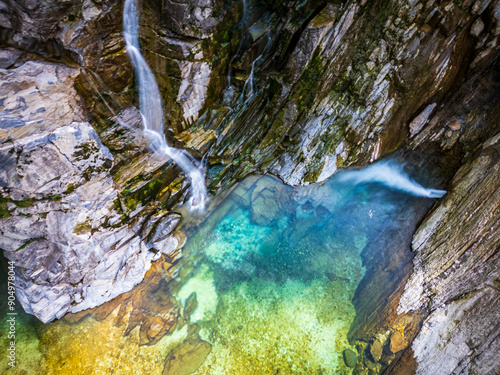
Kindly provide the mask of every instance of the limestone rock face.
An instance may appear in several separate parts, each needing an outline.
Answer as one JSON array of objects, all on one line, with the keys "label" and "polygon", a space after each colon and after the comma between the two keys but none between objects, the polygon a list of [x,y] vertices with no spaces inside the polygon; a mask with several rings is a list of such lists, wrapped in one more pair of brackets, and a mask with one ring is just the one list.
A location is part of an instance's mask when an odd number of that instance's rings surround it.
[{"label": "limestone rock face", "polygon": [[475,157],[460,168],[453,180],[451,190],[441,203],[428,215],[415,234],[412,245],[415,256],[413,261],[415,269],[407,283],[398,308],[401,313],[426,307],[432,311],[412,346],[418,365],[418,374],[426,374],[431,372],[444,373],[458,373],[466,370],[478,373],[494,373],[498,371],[498,363],[493,353],[498,352],[498,346],[494,339],[499,334],[497,322],[499,317],[498,304],[500,293],[496,287],[500,276],[500,216],[500,136],[496,135],[484,143],[476,153]]},{"label": "limestone rock face", "polygon": [[[495,321],[494,308],[482,308],[495,298],[498,266],[498,119],[500,115],[498,91],[500,16],[500,0],[428,1],[411,0],[322,2],[297,0],[286,2],[226,2],[221,0],[139,1],[141,50],[157,79],[165,107],[165,134],[170,142],[207,161],[209,187],[214,194],[251,173],[272,173],[293,186],[324,181],[342,167],[367,164],[400,147],[423,153],[428,163],[417,164],[423,169],[436,167],[442,175],[433,179],[449,192],[423,221],[413,239],[413,252],[400,244],[412,238],[415,227],[403,224],[398,233],[388,233],[382,256],[373,243],[363,255],[370,271],[361,283],[354,300],[357,313],[349,338],[367,343],[379,338],[384,353],[356,363],[355,373],[363,373],[368,366],[395,374],[412,367],[412,347],[421,373],[435,372],[428,363],[441,361],[456,371],[490,371],[495,345],[487,339],[497,335],[494,325],[475,335],[482,326],[470,319],[481,312],[487,322]],[[173,162],[159,159],[148,149],[135,99],[134,73],[127,56],[122,33],[122,0],[24,1],[0,2],[0,188],[0,247],[17,266],[19,298],[26,309],[46,321],[99,304],[134,287],[160,252],[173,253],[182,243],[182,238],[171,234],[181,219],[171,208],[186,199],[189,182]],[[252,213],[252,220],[263,223],[278,219],[282,208],[271,203],[274,192],[261,190],[252,197],[262,208]],[[152,320],[140,333],[146,342],[162,336],[172,325]],[[182,353],[189,371],[191,357],[209,353],[208,344],[198,341],[186,344]],[[431,202],[407,213],[422,218]],[[439,345],[443,350],[430,354],[427,345]],[[165,371],[182,371],[172,360]],[[459,353],[453,359],[443,360],[451,352]],[[460,342],[472,343],[468,352]],[[393,357],[384,350],[392,346]],[[401,332],[401,343],[394,332]]]},{"label": "limestone rock face", "polygon": [[[239,35],[223,34],[219,55],[213,55],[213,49],[204,49],[204,56],[211,61],[212,72],[208,92],[219,98],[214,104],[205,100],[197,121],[183,126],[182,131],[197,134],[215,134],[215,140],[211,140],[207,160],[218,167],[222,166],[212,184],[214,189],[231,184],[232,179],[256,171],[273,173],[292,186],[325,180],[339,168],[376,160],[386,153],[405,144],[410,136],[421,139],[428,129],[434,128],[433,139],[426,138],[426,142],[447,141],[450,148],[465,130],[461,128],[447,133],[446,125],[432,121],[453,86],[457,87],[464,77],[464,67],[470,65],[469,74],[480,74],[481,70],[494,63],[498,48],[493,33],[478,31],[477,20],[489,19],[492,26],[498,3],[493,1],[478,7],[472,1],[463,4],[394,0],[386,3],[345,1],[340,5],[321,5],[311,2],[300,3],[302,17],[287,5],[277,8],[247,4],[246,13],[240,14]],[[229,64],[226,88],[220,86],[220,65]],[[231,11],[226,10],[226,18],[214,29],[219,30],[230,24]],[[261,34],[253,31],[258,28],[264,30]],[[475,34],[483,36],[479,43]]]},{"label": "limestone rock face", "polygon": [[500,332],[498,325],[492,322],[498,322],[499,316],[500,300],[498,290],[488,285],[484,289],[478,290],[446,305],[445,307],[433,311],[426,320],[422,329],[412,345],[418,365],[416,374],[441,373],[463,373],[496,374],[499,369],[497,354],[500,348],[497,338]]},{"label": "limestone rock face", "polygon": [[[74,87],[75,80],[81,71],[63,65],[36,61],[30,61],[14,69],[1,69],[0,135],[3,142],[0,147],[0,202],[1,208],[0,233],[0,246],[8,259],[13,260],[16,266],[18,299],[26,310],[44,322],[59,318],[67,312],[75,312],[99,305],[129,290],[143,279],[153,260],[159,257],[158,251],[172,252],[179,246],[178,238],[169,236],[179,221],[178,215],[171,217],[165,212],[155,220],[155,232],[150,241],[141,230],[149,211],[130,223],[128,218],[132,215],[127,207],[123,213],[120,195],[120,185],[115,182],[111,173],[114,163],[114,157],[89,122],[83,122],[88,111]],[[130,132],[134,132],[133,111],[129,110],[122,117],[131,123]],[[132,140],[126,138],[118,147],[127,148]]]},{"label": "limestone rock face", "polygon": [[196,337],[191,337],[178,347],[168,354],[164,369],[162,375],[186,375],[194,373],[203,363],[211,350],[211,344]]},{"label": "limestone rock face", "polygon": [[109,151],[100,141],[94,129],[87,123],[73,123],[49,133],[40,133],[5,144],[0,148],[3,164],[1,183],[2,195],[11,208],[2,214],[7,217],[0,222],[0,244],[7,258],[15,262],[18,275],[18,297],[26,311],[35,315],[45,323],[70,311],[74,312],[98,305],[130,289],[140,281],[149,268],[154,255],[136,233],[125,225],[119,225],[121,216],[114,208],[118,193],[109,173],[113,158]]},{"label": "limestone rock face", "polygon": [[492,140],[480,150],[479,156],[459,170],[452,183],[454,187],[440,205],[429,215],[418,229],[413,239],[412,247],[415,254],[415,270],[406,287],[406,292],[402,296],[399,308],[402,312],[421,308],[423,304],[429,304],[432,310],[440,307],[450,301],[495,282],[500,264],[500,255],[498,251],[500,244],[500,238],[498,214],[500,209],[500,145],[497,140]]},{"label": "limestone rock face", "polygon": [[72,84],[80,71],[67,67],[54,64],[30,61],[15,69],[0,69],[0,96],[2,100],[0,104],[0,140],[16,139],[32,135],[42,131],[52,131],[63,125],[68,125],[75,121],[85,121],[85,113],[79,102],[79,97]]}]

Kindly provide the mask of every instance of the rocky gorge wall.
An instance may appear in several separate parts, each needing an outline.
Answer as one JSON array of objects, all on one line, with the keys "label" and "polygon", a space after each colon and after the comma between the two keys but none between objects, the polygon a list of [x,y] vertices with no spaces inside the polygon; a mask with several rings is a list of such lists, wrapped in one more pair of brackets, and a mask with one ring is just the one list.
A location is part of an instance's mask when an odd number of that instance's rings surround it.
[{"label": "rocky gorge wall", "polygon": [[[251,173],[271,173],[292,186],[324,181],[339,168],[364,165],[397,149],[418,151],[428,161],[421,166],[436,171],[432,181],[450,192],[435,204],[418,228],[407,228],[401,235],[414,239],[410,250],[393,241],[383,244],[386,256],[375,262],[377,245],[365,249],[365,266],[374,272],[362,281],[354,299],[357,313],[349,338],[360,345],[355,372],[430,373],[432,364],[446,362],[450,373],[473,369],[481,374],[493,371],[498,315],[491,301],[498,300],[498,201],[499,65],[500,4],[498,0],[430,1],[331,1],[249,2],[244,10],[243,3],[227,1],[141,1],[141,39],[144,55],[156,76],[164,101],[167,137],[171,143],[207,160],[207,184],[214,195]],[[0,1],[0,91],[1,217],[1,249],[17,264],[19,298],[26,310],[45,321],[98,305],[130,289],[142,279],[160,249],[174,257],[183,240],[174,230],[180,219],[172,207],[185,199],[189,183],[176,166],[152,156],[142,135],[133,76],[122,35],[122,1]],[[487,330],[472,323],[480,310]],[[362,298],[375,292],[376,298]]]}]

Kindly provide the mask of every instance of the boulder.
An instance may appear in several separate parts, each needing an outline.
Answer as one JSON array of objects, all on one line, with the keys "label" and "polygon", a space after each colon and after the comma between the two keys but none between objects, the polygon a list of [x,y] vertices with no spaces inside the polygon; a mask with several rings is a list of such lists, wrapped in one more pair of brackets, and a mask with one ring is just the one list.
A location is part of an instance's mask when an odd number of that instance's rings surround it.
[{"label": "boulder", "polygon": [[403,336],[400,331],[395,331],[391,334],[390,339],[390,351],[395,354],[396,353],[406,348],[406,345]]},{"label": "boulder", "polygon": [[379,361],[381,357],[383,352],[383,348],[381,343],[380,341],[376,339],[371,342],[369,346],[369,352],[372,359],[376,362],[378,362]]},{"label": "boulder", "polygon": [[345,364],[349,367],[352,368],[356,367],[357,361],[357,353],[351,349],[345,349],[343,352],[343,356]]}]

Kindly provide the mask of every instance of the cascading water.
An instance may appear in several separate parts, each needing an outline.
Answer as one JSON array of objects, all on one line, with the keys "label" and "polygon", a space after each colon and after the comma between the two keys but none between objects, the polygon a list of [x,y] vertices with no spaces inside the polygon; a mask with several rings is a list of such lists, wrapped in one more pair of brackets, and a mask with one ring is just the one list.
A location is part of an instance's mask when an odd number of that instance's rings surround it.
[{"label": "cascading water", "polygon": [[139,39],[138,35],[139,27],[137,9],[135,4],[135,0],[125,0],[123,16],[124,34],[128,53],[135,69],[139,90],[139,94],[140,110],[146,137],[150,140],[151,148],[158,153],[164,154],[172,159],[188,176],[191,182],[191,197],[189,201],[190,209],[194,211],[204,212],[207,194],[202,164],[197,162],[191,155],[184,150],[179,150],[168,145],[163,130],[163,113],[161,97],[154,75],[145,60],[140,51]]},{"label": "cascading water", "polygon": [[248,84],[250,88],[249,90],[248,99],[252,97],[254,93],[254,73],[255,65],[265,54],[268,50],[272,42],[272,39],[270,34],[270,30],[269,29],[267,33],[268,41],[262,53],[253,61],[250,74],[246,81],[245,81],[242,93],[242,97],[244,101],[247,86]]},{"label": "cascading water", "polygon": [[382,161],[360,170],[353,170],[342,172],[336,177],[336,181],[341,182],[346,182],[353,185],[364,183],[378,183],[390,188],[408,193],[415,196],[430,198],[440,198],[447,192],[443,190],[425,188],[416,182],[410,179],[404,172],[401,166],[389,161]]},{"label": "cascading water", "polygon": [[247,86],[248,84],[250,86],[248,97],[251,97],[253,94],[254,88],[253,84],[254,78],[254,71],[255,63],[261,58],[261,54],[258,58],[253,61],[250,74],[246,81],[245,81],[242,94],[242,98],[244,99],[245,94]]}]

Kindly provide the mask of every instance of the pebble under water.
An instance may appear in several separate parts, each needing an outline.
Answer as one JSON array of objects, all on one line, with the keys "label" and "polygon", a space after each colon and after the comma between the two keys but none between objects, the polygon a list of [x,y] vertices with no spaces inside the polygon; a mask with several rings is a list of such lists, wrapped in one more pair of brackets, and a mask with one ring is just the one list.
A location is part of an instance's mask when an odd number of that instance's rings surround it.
[{"label": "pebble under water", "polygon": [[[269,176],[251,176],[240,183],[221,201],[212,204],[204,221],[196,227],[185,224],[183,228],[188,239],[184,246],[182,259],[172,265],[165,256],[155,264],[143,282],[132,291],[90,312],[79,313],[45,325],[19,311],[17,342],[17,368],[10,369],[2,360],[0,372],[7,374],[150,374],[350,374],[341,354],[349,345],[347,333],[356,313],[351,299],[365,272],[361,254],[366,245],[390,229],[398,228],[401,213],[411,204],[422,199],[373,183],[351,185],[336,176],[321,185],[292,188]],[[0,339],[1,352],[9,345],[5,334]],[[1,332],[8,332],[2,320]]]}]

